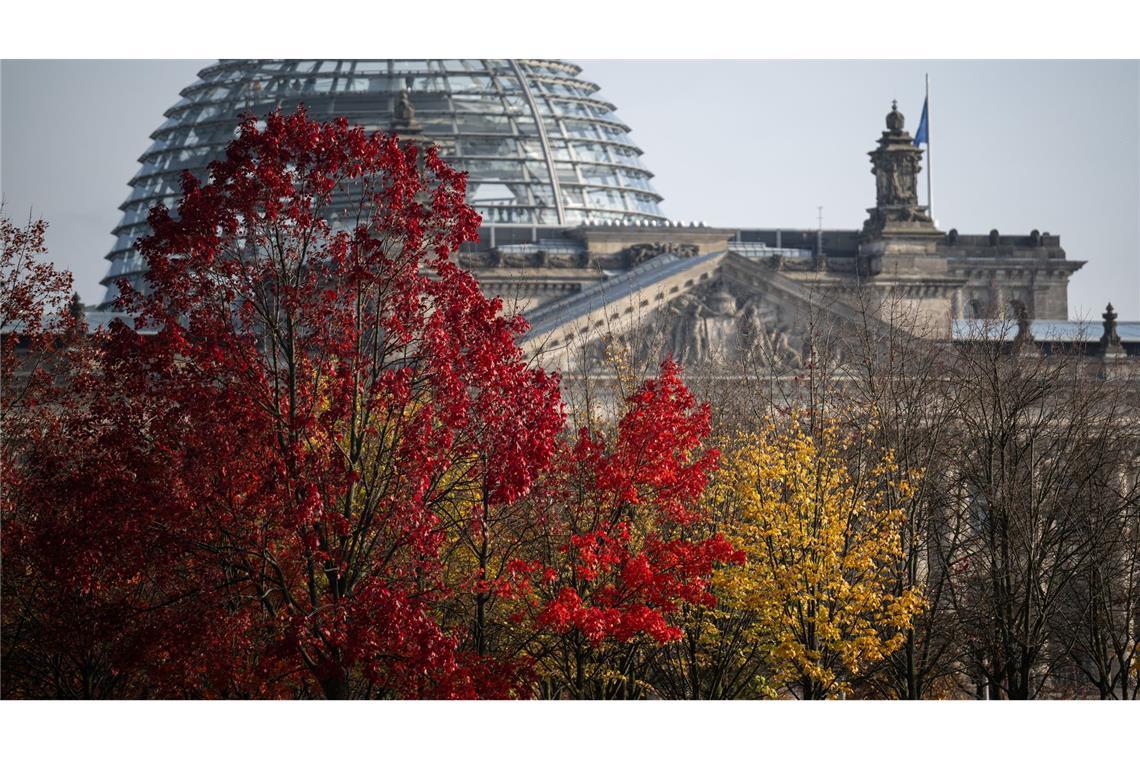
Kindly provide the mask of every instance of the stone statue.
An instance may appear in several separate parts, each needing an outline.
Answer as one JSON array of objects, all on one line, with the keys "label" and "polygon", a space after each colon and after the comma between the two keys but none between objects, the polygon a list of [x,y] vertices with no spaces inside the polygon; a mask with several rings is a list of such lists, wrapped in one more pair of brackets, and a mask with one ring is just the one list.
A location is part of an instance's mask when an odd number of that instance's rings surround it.
[{"label": "stone statue", "polygon": [[410,98],[410,90],[412,83],[412,78],[405,78],[405,87],[401,89],[396,99],[393,111],[392,131],[401,134],[419,133],[423,129],[416,119],[414,106]]},{"label": "stone statue", "polygon": [[669,344],[669,349],[675,359],[683,364],[692,365],[698,364],[707,353],[708,347],[705,333],[702,329],[702,307],[700,301],[690,295],[680,297],[668,310],[669,320],[672,326]]},{"label": "stone statue", "polygon": [[876,198],[878,206],[891,205],[889,200],[891,193],[890,182],[887,171],[883,168],[876,166],[874,172],[876,179]]},{"label": "stone statue", "polygon": [[395,110],[395,116],[397,120],[405,122],[410,122],[415,119],[415,109],[410,99],[410,95],[406,89],[402,89],[399,93]]},{"label": "stone statue", "polygon": [[792,346],[785,331],[779,328],[777,309],[757,296],[752,297],[739,309],[737,297],[722,282],[681,296],[669,305],[657,323],[657,331],[664,334],[665,340],[657,342],[682,363],[691,366],[718,361],[731,361],[738,357],[750,356],[773,365],[798,366],[801,356]]},{"label": "stone statue", "polygon": [[748,300],[742,310],[739,324],[740,344],[743,351],[748,352],[762,351],[766,340],[767,332],[766,324],[768,315],[760,299],[756,297]]},{"label": "stone statue", "polygon": [[704,297],[703,302],[711,316],[727,317],[736,315],[737,300],[722,282],[717,282],[713,289]]},{"label": "stone statue", "polygon": [[799,368],[802,360],[801,353],[792,347],[788,334],[779,324],[777,310],[773,307],[765,304],[759,295],[748,301],[742,311],[738,326],[741,350],[752,359],[764,362],[770,366],[782,366],[790,368]]},{"label": "stone statue", "polygon": [[892,202],[896,205],[911,205],[916,201],[915,194],[915,178],[913,172],[909,170],[908,161],[903,160],[895,163],[894,170],[890,173],[892,196]]}]

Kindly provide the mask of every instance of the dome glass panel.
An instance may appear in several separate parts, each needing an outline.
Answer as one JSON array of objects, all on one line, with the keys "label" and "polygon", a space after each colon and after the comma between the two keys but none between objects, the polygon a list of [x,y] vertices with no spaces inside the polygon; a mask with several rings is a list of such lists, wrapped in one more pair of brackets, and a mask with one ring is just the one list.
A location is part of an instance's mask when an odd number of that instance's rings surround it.
[{"label": "dome glass panel", "polygon": [[222,157],[241,113],[265,114],[279,107],[290,112],[303,103],[315,119],[342,117],[369,130],[390,130],[398,93],[407,88],[422,134],[434,140],[446,161],[469,174],[468,199],[488,225],[561,226],[601,222],[631,223],[664,219],[640,153],[611,104],[596,97],[597,85],[579,78],[580,68],[567,62],[542,60],[386,60],[225,60],[201,70],[198,81],[181,91],[181,99],[163,115],[167,118],[151,136],[153,143],[140,158],[142,168],[130,182],[131,194],[121,207],[123,218],[113,232],[117,239],[111,252],[105,304],[118,295],[114,281],[125,276],[142,286],[141,262],[132,250],[133,241],[147,233],[146,211],[157,203],[173,204],[179,193],[181,172],[189,171],[203,178],[209,162]]}]

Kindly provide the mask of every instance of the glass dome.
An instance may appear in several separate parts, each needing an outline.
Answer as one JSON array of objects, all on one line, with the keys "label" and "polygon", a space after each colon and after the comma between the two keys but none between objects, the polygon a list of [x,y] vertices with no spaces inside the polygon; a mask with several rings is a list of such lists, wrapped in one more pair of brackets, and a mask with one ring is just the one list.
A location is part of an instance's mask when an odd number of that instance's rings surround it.
[{"label": "glass dome", "polygon": [[629,139],[629,128],[614,116],[614,106],[594,96],[599,86],[579,78],[579,66],[552,60],[226,60],[201,70],[198,81],[181,91],[182,98],[165,114],[167,120],[152,134],[153,144],[140,158],[141,168],[133,178],[109,260],[107,304],[118,294],[114,282],[124,275],[141,285],[141,262],[131,246],[145,232],[148,209],[157,202],[172,203],[178,194],[181,171],[188,170],[201,176],[210,162],[221,156],[241,112],[266,113],[279,106],[290,111],[303,102],[315,118],[343,117],[368,129],[390,129],[399,92],[406,88],[423,134],[437,142],[445,159],[469,173],[468,200],[484,217],[484,225],[573,226],[583,223],[663,220],[650,180],[653,175],[641,164],[641,150]]}]

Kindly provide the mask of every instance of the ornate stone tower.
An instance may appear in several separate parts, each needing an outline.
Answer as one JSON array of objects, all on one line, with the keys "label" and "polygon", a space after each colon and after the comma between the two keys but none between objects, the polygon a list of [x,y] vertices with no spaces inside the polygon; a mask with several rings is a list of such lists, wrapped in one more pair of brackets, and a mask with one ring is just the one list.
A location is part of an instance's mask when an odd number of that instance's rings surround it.
[{"label": "ornate stone tower", "polygon": [[886,117],[886,129],[878,140],[878,147],[869,153],[876,182],[876,202],[863,226],[858,247],[858,270],[882,295],[883,309],[917,310],[930,324],[948,331],[953,296],[966,281],[950,273],[946,252],[940,248],[944,235],[937,230],[925,206],[919,205],[917,182],[923,151],[913,144],[913,137],[904,129],[905,121],[895,102]]},{"label": "ornate stone tower", "polygon": [[878,140],[878,147],[869,153],[872,165],[872,173],[876,178],[876,206],[868,210],[870,215],[863,225],[863,236],[869,238],[896,235],[938,235],[937,231],[926,207],[918,204],[917,176],[921,169],[922,149],[914,145],[912,137],[904,128],[905,120],[903,114],[897,110],[897,102],[892,102],[892,108],[886,118],[887,129]]}]

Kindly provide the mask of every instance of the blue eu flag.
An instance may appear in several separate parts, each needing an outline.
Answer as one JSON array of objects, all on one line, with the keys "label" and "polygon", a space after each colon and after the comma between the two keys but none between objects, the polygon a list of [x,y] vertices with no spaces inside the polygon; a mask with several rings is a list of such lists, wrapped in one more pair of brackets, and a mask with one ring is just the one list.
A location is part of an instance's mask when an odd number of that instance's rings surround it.
[{"label": "blue eu flag", "polygon": [[913,140],[913,145],[917,146],[921,144],[929,144],[928,133],[928,98],[924,102],[923,108],[919,124]]}]

